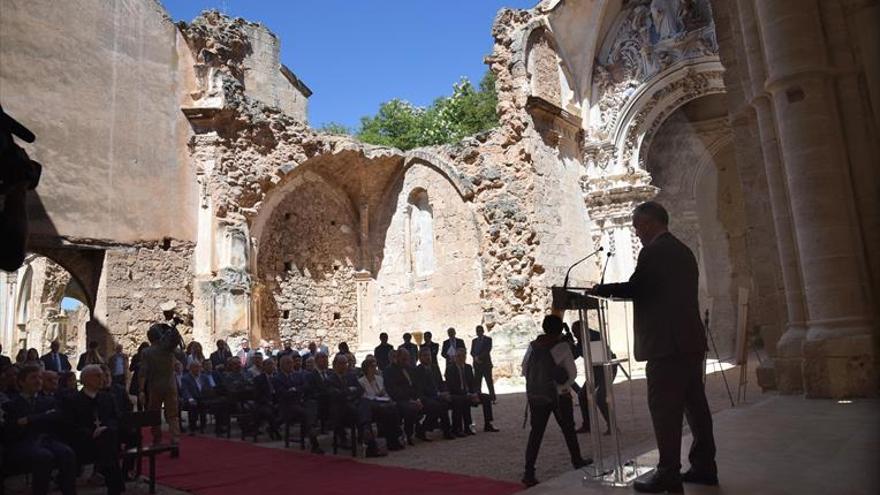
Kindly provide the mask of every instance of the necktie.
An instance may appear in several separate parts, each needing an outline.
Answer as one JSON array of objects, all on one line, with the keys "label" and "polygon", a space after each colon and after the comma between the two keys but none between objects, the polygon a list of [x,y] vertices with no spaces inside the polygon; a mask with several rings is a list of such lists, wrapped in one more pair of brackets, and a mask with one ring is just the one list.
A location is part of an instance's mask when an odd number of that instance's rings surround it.
[{"label": "necktie", "polygon": [[466,393],[468,392],[465,386],[464,372],[463,367],[459,366],[460,382],[462,390]]},{"label": "necktie", "polygon": [[59,353],[53,353],[54,355],[55,361],[56,371],[62,371],[61,369],[60,358],[58,354]]}]

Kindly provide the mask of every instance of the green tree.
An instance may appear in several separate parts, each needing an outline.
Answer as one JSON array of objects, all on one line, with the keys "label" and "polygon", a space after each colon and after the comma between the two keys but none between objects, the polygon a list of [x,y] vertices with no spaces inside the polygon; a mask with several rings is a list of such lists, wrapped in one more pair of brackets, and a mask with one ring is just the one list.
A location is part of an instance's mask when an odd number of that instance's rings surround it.
[{"label": "green tree", "polygon": [[353,135],[352,130],[343,124],[335,122],[326,123],[318,129],[321,132],[334,135]]},{"label": "green tree", "polygon": [[487,70],[477,90],[466,77],[454,84],[452,95],[438,98],[429,108],[420,108],[400,99],[396,99],[383,103],[375,116],[362,117],[357,137],[367,143],[396,147],[405,150],[422,146],[455,143],[466,137],[488,130],[497,125],[498,119],[496,112],[497,97],[495,91],[494,75]]}]

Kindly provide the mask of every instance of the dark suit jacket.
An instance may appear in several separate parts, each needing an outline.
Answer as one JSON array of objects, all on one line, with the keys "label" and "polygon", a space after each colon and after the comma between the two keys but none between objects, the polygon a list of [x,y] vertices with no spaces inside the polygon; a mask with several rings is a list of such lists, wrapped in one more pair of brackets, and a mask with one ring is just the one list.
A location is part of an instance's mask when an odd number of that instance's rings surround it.
[{"label": "dark suit jacket", "polygon": [[[452,345],[451,340],[447,338],[442,345],[441,353],[443,357],[449,361],[448,352],[450,346]],[[459,338],[455,338],[455,345],[456,349],[459,348],[466,348],[463,340]]]},{"label": "dark suit jacket", "polygon": [[0,372],[8,367],[12,366],[12,362],[10,358],[9,357],[4,355],[0,355]]},{"label": "dark suit jacket", "polygon": [[599,295],[633,299],[635,343],[634,352],[636,360],[641,361],[659,359],[689,353],[703,353],[707,349],[705,332],[700,318],[698,298],[698,268],[696,260],[690,249],[673,235],[667,231],[641,250],[635,270],[628,282],[596,286],[596,291]]},{"label": "dark suit jacket", "polygon": [[390,361],[389,354],[392,349],[393,351],[393,345],[387,344],[380,344],[374,348],[374,355],[377,361],[377,365],[380,370],[384,370],[386,368],[390,365]]},{"label": "dark suit jacket", "polygon": [[358,403],[364,392],[356,376],[350,373],[348,373],[340,377],[337,373],[331,371],[324,382],[327,393],[332,403],[336,405],[341,405],[354,403]]},{"label": "dark suit jacket", "polygon": [[73,434],[80,439],[91,439],[96,426],[95,421],[99,420],[102,426],[116,429],[119,425],[119,414],[113,397],[108,393],[101,391],[93,399],[87,396],[82,390],[66,398],[62,406],[64,418],[69,428],[69,433]]},{"label": "dark suit jacket", "polygon": [[489,337],[484,335],[481,343],[479,337],[472,340],[472,344],[470,353],[472,357],[480,357],[480,365],[485,366],[492,366],[491,356],[492,344],[492,339]]},{"label": "dark suit jacket", "polygon": [[[211,388],[207,380],[208,376],[203,373],[199,375],[198,380],[190,373],[184,373],[181,378],[180,395],[182,400],[187,401],[190,399],[194,399],[198,402],[203,400],[207,394],[208,395],[212,393]],[[201,384],[201,389],[199,389],[199,384]]]},{"label": "dark suit jacket", "polygon": [[477,393],[472,365],[467,364],[463,365],[465,387],[462,389],[461,378],[459,370],[455,363],[450,363],[446,371],[446,384],[451,395],[463,395]]},{"label": "dark suit jacket", "polygon": [[60,369],[56,364],[55,360],[51,352],[40,357],[45,369],[49,371],[62,372],[71,370],[71,365],[67,355],[59,352],[58,357],[60,361]]},{"label": "dark suit jacket", "polygon": [[210,354],[209,359],[212,363],[214,369],[226,365],[226,361],[233,356],[231,352],[217,350]]},{"label": "dark suit jacket", "polygon": [[433,363],[437,363],[438,353],[439,355],[440,344],[434,342],[426,343],[421,345],[419,349],[420,350],[427,347],[430,349],[431,354]]},{"label": "dark suit jacket", "polygon": [[414,374],[419,396],[428,398],[437,399],[440,393],[446,391],[446,387],[439,369],[435,366],[426,366],[421,364],[416,367]]},{"label": "dark suit jacket", "polygon": [[256,402],[263,404],[273,404],[277,403],[276,389],[273,381],[275,376],[274,374],[271,380],[265,373],[262,373],[254,379],[255,395]]},{"label": "dark suit jacket", "polygon": [[[9,402],[4,405],[5,419],[5,425],[3,439],[7,445],[35,442],[43,435],[53,435],[58,432],[62,417],[54,398],[38,394],[31,402],[19,394],[14,394]],[[24,426],[17,425],[17,421],[24,417],[28,418],[28,424]]]},{"label": "dark suit jacket", "polygon": [[384,384],[389,396],[395,401],[400,401],[415,400],[419,398],[419,393],[416,382],[415,372],[415,368],[407,368],[409,381],[403,372],[403,368],[397,365],[392,365],[387,368],[383,374]]}]

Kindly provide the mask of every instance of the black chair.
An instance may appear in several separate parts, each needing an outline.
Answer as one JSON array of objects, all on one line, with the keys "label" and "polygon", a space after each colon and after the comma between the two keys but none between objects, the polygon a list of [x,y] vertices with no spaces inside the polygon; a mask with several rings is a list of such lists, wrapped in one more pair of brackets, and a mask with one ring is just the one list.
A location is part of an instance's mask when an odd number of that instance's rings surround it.
[{"label": "black chair", "polygon": [[[290,436],[291,426],[296,424],[298,421],[288,420],[284,420],[284,440],[285,448],[290,448]],[[300,427],[300,444],[301,450],[306,450],[306,437],[307,435],[305,421],[299,421]]]},{"label": "black chair", "polygon": [[155,493],[156,475],[156,456],[162,453],[169,452],[172,458],[179,457],[179,446],[175,444],[152,445],[147,447],[143,447],[142,429],[146,427],[161,426],[161,416],[160,411],[124,412],[119,426],[126,431],[130,431],[138,438],[135,447],[127,446],[126,450],[122,452],[123,459],[133,459],[137,476],[141,477],[142,467],[142,458],[147,457],[149,461],[149,493]]},{"label": "black chair", "polygon": [[231,411],[229,415],[229,421],[226,427],[227,438],[231,438],[231,425],[233,418],[238,425],[240,430],[241,439],[243,442],[248,434],[252,435],[254,443],[258,440],[259,430],[257,427],[256,416],[253,409],[254,391],[251,389],[243,389],[245,390],[231,391],[227,395],[230,405]]}]

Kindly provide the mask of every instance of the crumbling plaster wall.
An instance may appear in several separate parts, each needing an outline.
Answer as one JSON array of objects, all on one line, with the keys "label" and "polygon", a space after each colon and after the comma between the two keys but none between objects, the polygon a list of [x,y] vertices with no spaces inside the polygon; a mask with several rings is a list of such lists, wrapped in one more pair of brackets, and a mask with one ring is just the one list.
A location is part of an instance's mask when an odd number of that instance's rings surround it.
[{"label": "crumbling plaster wall", "polygon": [[261,240],[257,263],[260,270],[260,281],[272,296],[265,301],[260,314],[263,339],[289,340],[302,349],[311,341],[325,340],[329,337],[354,343],[357,336],[354,272],[359,265],[358,221],[347,197],[336,188],[314,174],[309,174],[300,186],[289,192],[274,210]]},{"label": "crumbling plaster wall", "polygon": [[[482,307],[480,297],[482,286],[482,267],[479,261],[479,228],[472,210],[449,179],[423,163],[416,162],[407,168],[404,175],[389,194],[383,217],[388,220],[376,226],[376,233],[372,240],[374,251],[382,252],[381,266],[377,267],[374,302],[370,310],[370,331],[363,336],[365,347],[373,348],[380,332],[388,332],[391,342],[402,342],[401,335],[406,332],[431,332],[439,342],[449,326],[456,328],[462,338],[474,335],[474,327],[483,322]],[[418,273],[416,269],[416,231],[411,218],[416,208],[411,204],[410,196],[423,190],[427,197],[432,222],[422,221],[421,228],[430,229],[433,242],[430,252],[423,255],[430,260],[424,264],[434,268],[428,273]]]},{"label": "crumbling plaster wall", "polygon": [[192,131],[179,109],[191,86],[192,59],[176,27],[156,0],[138,0],[57,2],[49,0],[3,0],[0,21],[0,95],[5,110],[35,132],[38,141],[26,146],[31,157],[44,164],[40,187],[29,198],[32,236],[90,239],[129,243],[168,236],[191,241],[195,236],[194,180],[187,162],[186,143]]},{"label": "crumbling plaster wall", "polygon": [[136,351],[138,345],[146,340],[146,332],[151,324],[164,319],[160,305],[173,301],[176,305],[175,311],[185,320],[178,328],[187,341],[192,335],[192,243],[168,240],[164,242],[111,247],[106,250],[93,322],[88,326],[88,339],[100,342],[106,352],[115,343],[122,344],[128,354]]}]

